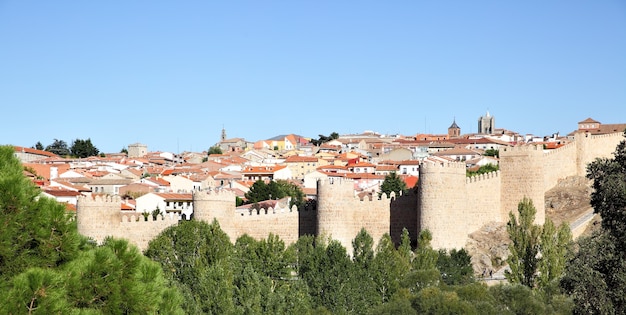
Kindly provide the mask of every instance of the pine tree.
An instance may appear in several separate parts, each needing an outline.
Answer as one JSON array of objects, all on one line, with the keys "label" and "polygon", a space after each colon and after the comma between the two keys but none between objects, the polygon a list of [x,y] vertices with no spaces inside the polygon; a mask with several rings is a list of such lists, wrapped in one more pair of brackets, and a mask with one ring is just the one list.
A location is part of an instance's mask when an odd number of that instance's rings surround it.
[{"label": "pine tree", "polygon": [[0,280],[6,280],[18,274],[31,267],[56,267],[73,259],[78,253],[80,245],[85,243],[85,239],[78,235],[76,225],[71,215],[66,212],[65,207],[54,200],[39,196],[40,190],[23,175],[22,163],[13,156],[13,146],[1,146],[0,151],[0,221],[3,225],[0,229]]}]

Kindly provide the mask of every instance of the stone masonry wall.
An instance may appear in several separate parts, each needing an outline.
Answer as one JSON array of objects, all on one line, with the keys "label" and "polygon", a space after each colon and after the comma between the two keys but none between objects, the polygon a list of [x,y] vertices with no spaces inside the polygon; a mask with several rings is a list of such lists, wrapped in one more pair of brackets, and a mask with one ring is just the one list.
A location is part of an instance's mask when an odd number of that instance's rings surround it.
[{"label": "stone masonry wall", "polygon": [[[516,211],[518,203],[525,197],[531,198],[537,210],[536,223],[542,224],[545,220],[544,194],[561,178],[573,175],[585,176],[586,164],[598,157],[611,157],[618,143],[624,139],[623,133],[604,135],[576,134],[574,142],[554,151],[545,154],[541,146],[525,145],[500,150],[500,171],[471,178],[466,177],[464,163],[425,164],[421,166],[417,194],[411,193],[401,196],[358,199],[354,192],[354,182],[350,180],[318,180],[317,211],[298,211],[294,209],[264,209],[244,215],[235,213],[235,196],[232,192],[221,190],[203,191],[194,193],[194,218],[210,223],[216,219],[233,242],[245,233],[257,239],[266,238],[269,233],[277,235],[288,244],[296,241],[299,236],[307,234],[323,235],[338,240],[351,253],[353,240],[361,228],[365,228],[377,243],[384,233],[389,233],[396,243],[403,228],[407,228],[412,239],[416,240],[419,230],[428,228],[433,234],[432,245],[436,248],[460,248],[465,246],[468,234],[479,229],[488,222],[507,222],[509,211]],[[79,232],[101,243],[107,236],[126,238],[145,250],[149,241],[166,228],[177,223],[177,218],[168,216],[156,221],[144,221],[142,217],[124,216],[119,209],[120,197],[79,197],[77,205],[77,223]]]},{"label": "stone masonry wall", "polygon": [[571,142],[559,148],[546,152],[543,157],[544,165],[543,169],[544,173],[544,182],[543,186],[546,191],[556,185],[559,179],[574,175],[579,175],[578,170],[576,154],[577,142]]},{"label": "stone masonry wall", "polygon": [[[352,249],[352,241],[363,227],[372,236],[375,246],[383,235],[387,233],[391,234],[391,222],[394,221],[394,231],[401,230],[402,221],[413,219],[412,213],[416,213],[414,198],[399,196],[396,203],[392,206],[397,197],[393,193],[389,199],[384,193],[381,199],[367,197],[361,200],[354,195],[354,182],[350,180],[323,180],[318,181],[318,235],[338,240],[350,253]],[[417,230],[416,221],[409,222],[405,221],[410,233]],[[410,235],[415,238],[417,233]],[[399,240],[399,234],[394,237]]]},{"label": "stone masonry wall", "polygon": [[486,222],[499,220],[500,202],[499,194],[500,188],[500,174],[495,172],[470,178],[466,178],[466,168],[464,163],[438,163],[436,164],[423,164],[420,169],[419,194],[419,230],[428,229],[432,233],[433,239],[431,244],[435,248],[462,248],[465,244],[468,234],[478,229]]},{"label": "stone masonry wall", "polygon": [[543,224],[545,221],[545,210],[544,197],[546,189],[544,177],[545,173],[543,147],[540,145],[523,145],[500,150],[500,162],[499,167],[502,179],[500,196],[501,200],[501,209],[500,222],[507,222],[509,212],[516,213],[519,202],[526,198],[530,198],[537,211],[535,218],[535,224]]},{"label": "stone masonry wall", "polygon": [[597,158],[612,158],[618,144],[625,139],[622,132],[602,135],[591,135],[582,133],[576,134],[575,141],[577,145],[576,152],[578,167],[578,175],[583,176],[586,174],[586,168],[587,164],[593,161]]},{"label": "stone masonry wall", "polygon": [[110,236],[118,238],[125,238],[143,250],[147,247],[150,240],[151,240],[168,227],[177,224],[178,220],[176,216],[165,215],[164,217],[159,216],[156,221],[149,217],[149,221],[145,221],[143,215],[136,216],[131,216],[123,215],[120,210],[120,206],[121,200],[119,196],[83,196],[78,198],[77,203],[77,227],[79,233],[93,239],[98,243],[102,243],[106,237]]},{"label": "stone masonry wall", "polygon": [[315,224],[316,211],[298,211],[295,206],[290,209],[276,209],[272,208],[266,209],[252,210],[248,213],[243,215],[235,212],[235,195],[229,191],[221,190],[223,191],[203,191],[194,193],[194,219],[201,220],[210,223],[216,218],[221,228],[233,242],[239,237],[246,234],[256,239],[266,238],[271,233],[280,237],[287,245],[297,241],[300,235],[309,234],[316,229],[312,226],[307,228],[301,225],[311,224]]}]

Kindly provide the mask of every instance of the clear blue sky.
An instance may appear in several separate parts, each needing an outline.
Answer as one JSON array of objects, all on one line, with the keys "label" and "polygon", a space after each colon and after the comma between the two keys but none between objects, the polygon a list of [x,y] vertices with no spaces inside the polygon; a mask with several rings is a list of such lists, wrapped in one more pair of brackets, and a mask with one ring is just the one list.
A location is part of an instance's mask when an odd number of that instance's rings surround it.
[{"label": "clear blue sky", "polygon": [[0,143],[32,147],[38,140],[45,146],[56,140],[90,139],[103,152],[116,152],[134,142],[145,143],[150,151],[203,151],[218,141],[223,126],[228,136],[254,141],[290,133],[311,137],[333,133],[358,133],[368,130],[391,134],[446,133],[454,118],[464,132],[476,132],[478,118],[488,110],[496,118],[496,127],[539,135],[573,131],[578,121],[591,117],[604,123],[626,123],[626,2],[622,0],[572,1],[134,1],[0,1]]}]

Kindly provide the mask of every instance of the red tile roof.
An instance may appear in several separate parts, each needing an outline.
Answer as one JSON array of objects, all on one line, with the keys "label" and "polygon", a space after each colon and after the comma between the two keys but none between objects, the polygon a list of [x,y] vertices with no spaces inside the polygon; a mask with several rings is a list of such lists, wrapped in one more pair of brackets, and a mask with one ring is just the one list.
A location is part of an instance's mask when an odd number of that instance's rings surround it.
[{"label": "red tile roof", "polygon": [[16,153],[17,152],[22,152],[31,154],[44,156],[51,157],[59,157],[55,154],[47,151],[24,147],[18,146],[13,146]]}]

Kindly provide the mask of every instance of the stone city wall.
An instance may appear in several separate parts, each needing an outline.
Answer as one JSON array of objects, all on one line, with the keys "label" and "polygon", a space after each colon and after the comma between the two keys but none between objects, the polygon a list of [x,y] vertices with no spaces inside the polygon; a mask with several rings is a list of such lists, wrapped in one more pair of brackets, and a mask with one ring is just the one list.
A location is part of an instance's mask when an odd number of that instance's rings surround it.
[{"label": "stone city wall", "polygon": [[121,198],[117,196],[80,196],[77,201],[77,227],[79,233],[91,238],[98,243],[102,243],[107,236],[127,239],[132,243],[136,245],[142,250],[146,249],[150,241],[168,227],[178,223],[178,215],[170,215],[158,216],[155,221],[150,215],[147,222],[142,214],[134,215],[124,215],[120,210]]},{"label": "stone city wall", "polygon": [[419,229],[429,229],[433,237],[431,245],[435,248],[459,248],[464,247],[468,234],[480,228],[484,223],[499,220],[500,202],[499,196],[500,188],[500,172],[494,172],[469,178],[466,177],[466,168],[464,163],[450,163],[423,164],[420,169],[419,191]]},{"label": "stone city wall", "polygon": [[[320,235],[337,239],[351,253],[353,239],[363,227],[377,243],[385,233],[389,233],[395,242],[399,242],[402,229],[407,228],[412,239],[416,239],[420,230],[429,229],[433,236],[432,246],[436,248],[464,248],[469,234],[479,229],[488,222],[508,222],[508,213],[517,210],[518,203],[525,197],[532,199],[537,210],[536,223],[541,224],[545,221],[544,195],[546,191],[555,185],[559,178],[575,175],[583,176],[586,171],[586,165],[598,157],[611,157],[618,143],[624,139],[621,133],[606,135],[576,134],[573,142],[556,150],[545,153],[541,145],[525,145],[500,149],[500,171],[467,178],[465,163],[448,163],[426,164],[421,165],[417,194],[411,192],[403,196],[356,198],[355,193],[355,183],[351,180],[318,180],[317,210],[299,211],[295,208],[263,209],[243,215],[235,211],[235,196],[232,192],[223,190],[202,191],[194,193],[194,218],[210,223],[215,219],[234,242],[240,235],[247,234],[257,239],[266,238],[269,233],[277,235],[288,244],[295,242],[301,236],[307,234]],[[77,207],[77,225],[80,233],[101,242],[108,236],[127,238],[144,250],[149,241],[169,226],[176,224],[177,218],[167,216],[160,220],[144,222],[143,217],[123,216],[119,209],[120,197],[79,197]]]}]

